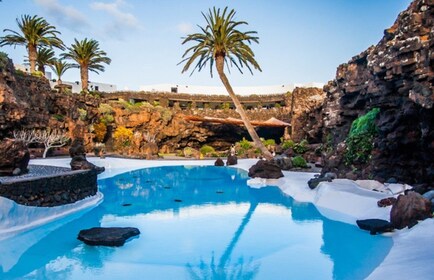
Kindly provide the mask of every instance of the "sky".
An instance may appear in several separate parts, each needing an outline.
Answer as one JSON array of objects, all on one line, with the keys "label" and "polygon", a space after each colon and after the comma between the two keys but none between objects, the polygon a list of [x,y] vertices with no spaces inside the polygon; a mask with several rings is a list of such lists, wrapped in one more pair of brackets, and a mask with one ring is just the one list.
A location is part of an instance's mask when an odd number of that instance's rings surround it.
[{"label": "sky", "polygon": [[[394,23],[399,13],[409,6],[411,0],[223,0],[62,0],[1,0],[0,5],[0,31],[1,37],[9,33],[1,32],[5,29],[18,30],[16,19],[25,14],[42,16],[61,33],[60,37],[68,47],[77,39],[91,38],[97,40],[112,62],[105,71],[98,74],[90,72],[89,81],[115,84],[119,90],[139,90],[141,85],[163,84],[221,86],[218,74],[211,78],[208,67],[200,72],[181,74],[182,66],[178,64],[189,45],[181,45],[182,37],[200,31],[197,25],[205,26],[205,21],[201,13],[206,13],[213,7],[223,8],[227,6],[236,11],[236,20],[249,22],[240,28],[241,31],[258,31],[259,43],[251,46],[263,72],[255,71],[252,76],[248,71],[241,75],[234,67],[228,76],[232,86],[262,86],[317,82],[326,83],[334,78],[338,65],[346,62],[370,46],[377,44],[383,35],[383,31]],[[15,63],[22,64],[27,54],[24,46],[13,47],[5,46],[0,51],[6,52]],[[65,81],[80,81],[79,69],[69,69],[61,79]]]}]

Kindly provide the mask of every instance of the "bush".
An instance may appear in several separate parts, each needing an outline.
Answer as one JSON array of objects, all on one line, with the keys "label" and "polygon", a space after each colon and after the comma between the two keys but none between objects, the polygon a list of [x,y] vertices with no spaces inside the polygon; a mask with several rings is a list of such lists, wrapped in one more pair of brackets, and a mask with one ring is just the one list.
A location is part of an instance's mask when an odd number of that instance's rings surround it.
[{"label": "bush", "polygon": [[293,140],[285,140],[282,144],[282,149],[285,150],[290,149],[288,148],[293,148],[295,144]]},{"label": "bush", "polygon": [[118,148],[122,148],[130,146],[132,141],[133,135],[133,131],[130,129],[126,128],[123,126],[119,126],[115,131],[113,135],[114,141],[115,139],[115,144]]},{"label": "bush", "polygon": [[35,71],[30,74],[33,76],[38,77],[42,78],[40,77],[45,77],[44,73],[40,71]]},{"label": "bush", "polygon": [[344,160],[346,165],[350,165],[354,163],[364,164],[370,160],[373,147],[373,142],[374,138],[377,133],[377,128],[375,124],[375,120],[380,110],[378,108],[374,108],[364,115],[359,117],[353,122],[348,136],[346,142],[347,147],[344,156]]},{"label": "bush", "polygon": [[239,145],[243,150],[247,150],[253,147],[253,146],[250,141],[246,140],[243,136],[243,138],[240,142],[239,140]]},{"label": "bush", "polygon": [[79,115],[79,119],[83,121],[85,121],[87,117],[87,111],[84,109],[78,108],[77,111]]},{"label": "bush", "polygon": [[295,144],[293,148],[294,152],[298,154],[303,154],[307,151],[309,147],[308,146],[308,142],[307,140],[303,140],[300,142]]},{"label": "bush", "polygon": [[8,56],[5,52],[1,52],[0,50],[0,70],[6,67],[8,63]]},{"label": "bush", "polygon": [[59,121],[63,122],[65,118],[65,116],[61,114],[55,114],[51,116],[58,121]]},{"label": "bush", "polygon": [[112,108],[109,104],[103,103],[99,105],[98,112],[102,115],[100,118],[100,122],[106,124],[104,125],[108,125],[110,123],[114,122],[113,111],[114,113],[113,106]]},{"label": "bush", "polygon": [[269,139],[265,140],[261,139],[261,141],[265,147],[275,146],[276,144],[275,140],[273,139]]},{"label": "bush", "polygon": [[107,127],[105,123],[101,122],[101,123],[94,124],[93,128],[94,126],[95,140],[98,142],[103,142],[104,139],[107,132]]},{"label": "bush", "polygon": [[292,158],[292,161],[293,167],[305,168],[308,167],[306,160],[302,157],[300,156],[296,156]]},{"label": "bush", "polygon": [[203,145],[200,149],[200,153],[203,155],[209,155],[215,153],[215,149],[211,146],[207,145]]}]

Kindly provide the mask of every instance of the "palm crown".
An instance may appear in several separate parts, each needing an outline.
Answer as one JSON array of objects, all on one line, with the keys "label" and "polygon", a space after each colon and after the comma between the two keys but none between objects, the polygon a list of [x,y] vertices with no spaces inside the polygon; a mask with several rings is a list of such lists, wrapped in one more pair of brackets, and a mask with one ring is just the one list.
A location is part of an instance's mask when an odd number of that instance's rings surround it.
[{"label": "palm crown", "polygon": [[252,42],[259,43],[256,31],[241,32],[237,28],[242,25],[247,25],[248,23],[244,21],[235,21],[234,17],[236,13],[233,9],[228,13],[227,7],[222,10],[214,8],[209,10],[209,14],[202,14],[207,23],[206,27],[199,26],[202,32],[188,35],[183,41],[182,44],[192,41],[197,43],[185,51],[182,62],[186,62],[182,72],[186,72],[197,58],[198,60],[191,74],[196,70],[201,71],[209,61],[211,77],[212,76],[213,66],[217,57],[222,56],[226,65],[234,65],[242,74],[244,65],[253,74],[251,66],[260,71],[262,71],[254,57],[254,53],[249,46]]},{"label": "palm crown", "polygon": [[58,84],[61,84],[61,78],[65,72],[69,69],[73,67],[72,64],[68,63],[64,60],[60,59],[56,59],[52,62],[53,63],[49,65],[50,67],[57,76],[58,78]]},{"label": "palm crown", "polygon": [[99,42],[93,39],[88,40],[86,37],[85,39],[81,41],[75,40],[71,47],[67,48],[68,52],[61,55],[63,58],[72,59],[77,63],[71,64],[75,67],[80,68],[81,74],[82,86],[83,90],[87,90],[88,78],[88,71],[91,71],[97,73],[100,71],[102,72],[106,69],[103,64],[111,64],[111,59],[106,56],[107,54],[99,48]]},{"label": "palm crown", "polygon": [[56,48],[65,49],[62,40],[57,37],[60,33],[55,27],[51,25],[43,18],[36,15],[32,16],[28,15],[23,15],[20,19],[16,19],[19,28],[21,33],[9,29],[5,29],[4,32],[8,32],[12,33],[0,38],[0,46],[11,45],[15,46],[18,45],[24,45],[27,47],[29,55],[30,67],[31,72],[35,71],[37,55],[37,48],[43,46],[58,47]]}]

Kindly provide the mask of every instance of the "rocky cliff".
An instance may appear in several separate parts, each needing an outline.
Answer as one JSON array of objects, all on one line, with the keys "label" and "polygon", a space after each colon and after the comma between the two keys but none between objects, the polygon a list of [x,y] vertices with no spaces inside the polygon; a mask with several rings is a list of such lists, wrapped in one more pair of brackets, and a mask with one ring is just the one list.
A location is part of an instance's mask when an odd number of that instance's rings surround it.
[{"label": "rocky cliff", "polygon": [[[408,8],[399,15],[394,25],[384,31],[384,36],[379,43],[354,57],[347,63],[340,65],[337,70],[336,79],[328,83],[325,87],[327,97],[323,106],[321,128],[324,142],[332,146],[332,152],[325,155],[326,171],[335,171],[342,177],[365,178],[374,178],[383,181],[391,177],[409,183],[434,182],[434,17],[434,0],[415,0]],[[352,123],[358,117],[367,112],[373,108],[380,108],[376,121],[378,132],[375,138],[370,161],[365,164],[345,164],[342,157],[345,152],[345,141]]]}]

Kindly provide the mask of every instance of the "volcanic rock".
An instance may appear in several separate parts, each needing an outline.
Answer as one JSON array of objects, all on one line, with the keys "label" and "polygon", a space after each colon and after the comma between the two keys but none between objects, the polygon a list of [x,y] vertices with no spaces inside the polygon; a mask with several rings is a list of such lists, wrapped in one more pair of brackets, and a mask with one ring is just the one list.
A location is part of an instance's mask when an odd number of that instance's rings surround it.
[{"label": "volcanic rock", "polygon": [[21,141],[7,138],[0,142],[0,176],[14,176],[29,172],[27,168],[30,158],[30,154],[26,144]]},{"label": "volcanic rock", "polygon": [[222,159],[221,158],[217,158],[217,159],[214,164],[216,166],[224,166],[224,163]]},{"label": "volcanic rock", "polygon": [[233,155],[229,155],[227,158],[226,166],[227,164],[227,166],[236,165],[238,163],[237,160],[237,156]]},{"label": "volcanic rock", "polygon": [[264,160],[259,160],[256,164],[251,167],[250,167],[249,171],[248,176],[252,178],[256,178],[256,177],[268,179],[276,179],[280,178],[284,176],[280,167],[273,162]]},{"label": "volcanic rock", "polygon": [[127,239],[140,234],[140,232],[137,228],[129,227],[123,227],[125,228],[117,227],[113,227],[105,228],[99,227],[95,227],[89,229],[81,230],[78,235],[77,239],[84,242],[85,244],[95,246],[101,245],[102,246],[123,246]]},{"label": "volcanic rock", "polygon": [[385,220],[377,219],[366,219],[364,220],[357,220],[356,222],[360,229],[370,231],[370,234],[373,235],[380,233],[393,231],[394,227],[391,223]]},{"label": "volcanic rock", "polygon": [[398,229],[401,229],[407,226],[411,227],[418,223],[419,220],[423,220],[427,218],[431,217],[431,202],[423,197],[419,194],[415,192],[410,191],[405,195],[399,195],[397,200],[393,206],[390,213],[390,220],[394,227]]}]

